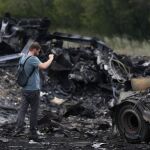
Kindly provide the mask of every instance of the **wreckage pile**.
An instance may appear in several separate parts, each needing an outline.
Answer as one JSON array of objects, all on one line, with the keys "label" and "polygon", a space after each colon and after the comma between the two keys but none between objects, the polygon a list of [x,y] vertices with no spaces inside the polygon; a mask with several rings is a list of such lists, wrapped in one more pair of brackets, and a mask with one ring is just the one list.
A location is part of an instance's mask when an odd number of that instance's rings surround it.
[{"label": "wreckage pile", "polygon": [[[111,96],[109,92],[107,93],[102,93],[99,88],[95,86],[87,87],[81,91],[78,91],[73,94],[69,92],[70,93],[62,92],[63,91],[56,87],[60,86],[56,80],[52,76],[42,89],[41,96],[41,105],[39,119],[38,123],[39,125],[39,129],[44,135],[40,135],[45,139],[48,136],[60,139],[61,138],[69,138],[81,140],[91,138],[97,137],[100,131],[109,129],[111,125],[111,121],[108,114],[108,110],[104,107]],[[7,142],[12,140],[11,134],[14,128],[19,103],[21,99],[21,90],[15,83],[15,76],[14,69],[1,69],[1,76],[0,80],[1,86],[1,102],[0,123],[1,128],[0,141]],[[28,130],[29,117],[27,114],[26,121],[26,129]],[[85,143],[83,141],[83,147],[89,145],[92,141],[92,139]],[[20,137],[24,138],[24,135]],[[109,93],[110,96],[106,95]]]},{"label": "wreckage pile", "polygon": [[[1,108],[1,137],[10,137],[12,131],[15,123],[15,119],[20,99],[21,101],[21,89],[15,84],[15,71],[17,67],[18,60],[21,56],[21,54],[27,54],[29,47],[34,41],[38,41],[42,47],[42,51],[39,57],[42,61],[47,60],[48,54],[53,53],[55,57],[51,67],[45,72],[41,72],[42,83],[41,102],[41,109],[39,117],[39,128],[42,132],[60,139],[60,137],[68,137],[80,139],[93,139],[97,141],[103,135],[110,130],[112,117],[112,128],[115,129],[116,124],[122,136],[130,142],[148,141],[149,137],[146,133],[149,133],[149,124],[150,110],[147,99],[148,90],[144,92],[144,97],[140,91],[133,91],[133,78],[144,77],[149,75],[150,65],[149,58],[140,57],[136,58],[132,58],[122,55],[117,54],[103,42],[95,38],[87,37],[76,35],[57,33],[52,34],[48,32],[49,23],[49,19],[22,19],[13,24],[9,24],[10,18],[4,18],[1,25],[0,44],[0,66],[2,67],[0,80]],[[27,130],[29,120],[28,115],[26,118],[26,124]],[[105,143],[108,137],[104,136],[103,140]],[[147,83],[144,87],[146,89],[150,87]],[[139,100],[143,107],[139,107]],[[83,146],[87,146],[90,143],[87,143]],[[100,144],[99,147],[100,147],[106,144]],[[144,78],[144,82],[149,80]],[[2,138],[2,142],[7,140]],[[137,97],[142,100],[142,103]],[[10,30],[8,32],[8,26]]]},{"label": "wreckage pile", "polygon": [[[46,149],[50,148],[55,149],[61,148],[62,149],[70,148],[75,149],[91,149],[110,148],[114,149],[127,148],[148,148],[148,145],[132,145],[125,143],[125,141],[118,136],[112,136],[111,125],[112,127],[111,120],[108,108],[108,104],[114,96],[111,91],[100,87],[99,84],[88,84],[78,83],[78,89],[71,91],[66,91],[63,87],[59,79],[53,74],[46,76],[49,74],[45,74],[45,83],[43,83],[43,88],[41,94],[41,103],[39,119],[38,124],[40,132],[41,132],[40,137],[43,139],[40,146],[41,149]],[[4,149],[24,149],[25,147],[29,149],[34,149],[32,144],[28,143],[27,137],[28,133],[29,116],[27,115],[25,120],[26,124],[26,128],[25,133],[19,136],[15,138],[11,136],[11,134],[14,128],[17,111],[21,97],[21,90],[15,83],[15,68],[0,69],[1,73],[0,81],[1,95],[1,110],[0,114],[1,118],[1,124],[0,145],[4,147]],[[20,140],[20,136],[24,140],[22,141]]]}]

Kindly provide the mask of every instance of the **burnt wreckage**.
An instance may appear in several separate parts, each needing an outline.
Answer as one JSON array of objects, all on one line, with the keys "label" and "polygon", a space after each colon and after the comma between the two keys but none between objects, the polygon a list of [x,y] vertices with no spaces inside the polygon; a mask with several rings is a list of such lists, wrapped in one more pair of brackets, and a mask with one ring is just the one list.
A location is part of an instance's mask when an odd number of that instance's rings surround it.
[{"label": "burnt wreckage", "polygon": [[[112,91],[113,95],[113,99],[109,102],[109,106],[112,116],[113,124],[116,124],[120,132],[128,141],[132,142],[145,141],[149,140],[150,112],[150,108],[149,99],[150,97],[148,87],[149,89],[149,82],[150,82],[148,77],[138,78],[140,76],[145,76],[149,74],[149,70],[148,68],[149,64],[145,61],[140,61],[133,63],[129,57],[117,54],[110,48],[101,41],[95,38],[83,37],[78,35],[74,35],[61,33],[54,33],[52,34],[48,32],[50,22],[47,18],[39,19],[23,19],[17,20],[8,16],[1,20],[0,43],[0,66],[6,66],[12,64],[13,61],[19,59],[22,53],[26,53],[29,47],[33,41],[38,41],[42,47],[42,53],[40,54],[40,58],[43,62],[47,58],[48,54],[52,53],[55,55],[55,59],[49,69],[49,72],[55,72],[60,81],[65,92],[74,92],[78,86],[78,84],[98,84],[101,88],[106,89]],[[68,43],[71,43],[68,48]]]}]

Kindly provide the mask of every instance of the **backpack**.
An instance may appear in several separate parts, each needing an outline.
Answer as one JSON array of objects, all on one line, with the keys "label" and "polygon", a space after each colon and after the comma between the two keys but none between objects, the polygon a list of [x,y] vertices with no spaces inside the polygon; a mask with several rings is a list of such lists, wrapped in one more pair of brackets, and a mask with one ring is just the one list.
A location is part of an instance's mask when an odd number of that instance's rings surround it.
[{"label": "backpack", "polygon": [[25,61],[23,64],[19,64],[19,65],[16,76],[17,77],[16,80],[17,84],[22,87],[25,87],[29,79],[33,73],[35,69],[35,67],[29,75],[26,74],[24,67],[27,61],[31,56],[29,56]]}]

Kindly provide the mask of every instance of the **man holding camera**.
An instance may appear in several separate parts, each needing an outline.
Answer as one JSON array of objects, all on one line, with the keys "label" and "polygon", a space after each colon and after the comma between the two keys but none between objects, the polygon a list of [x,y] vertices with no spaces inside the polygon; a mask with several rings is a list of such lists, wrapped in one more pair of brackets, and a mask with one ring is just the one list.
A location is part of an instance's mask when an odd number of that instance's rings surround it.
[{"label": "man holding camera", "polygon": [[19,63],[24,63],[26,60],[26,63],[24,67],[26,74],[28,75],[32,72],[33,72],[31,76],[29,78],[27,83],[23,88],[22,92],[23,98],[20,109],[18,113],[17,122],[17,124],[14,135],[15,136],[21,132],[24,128],[24,123],[25,115],[27,111],[29,104],[31,108],[30,117],[30,136],[29,138],[34,140],[38,140],[37,127],[37,121],[38,111],[40,99],[40,94],[41,84],[39,72],[39,69],[47,69],[53,61],[54,55],[52,54],[49,55],[49,59],[46,62],[42,63],[37,56],[39,55],[41,48],[41,47],[38,42],[34,42],[30,47],[27,55],[22,56]]}]

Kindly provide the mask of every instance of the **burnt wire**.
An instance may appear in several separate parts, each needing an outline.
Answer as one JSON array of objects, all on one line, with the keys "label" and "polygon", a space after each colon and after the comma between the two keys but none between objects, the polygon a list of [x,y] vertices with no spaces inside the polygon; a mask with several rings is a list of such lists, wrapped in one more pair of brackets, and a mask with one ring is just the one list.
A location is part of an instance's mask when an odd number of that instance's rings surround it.
[{"label": "burnt wire", "polygon": [[[116,79],[119,83],[123,83],[125,82],[118,79],[118,74],[116,70],[115,68],[114,70],[113,63],[114,62],[116,62],[117,63],[120,70],[122,70],[123,68],[123,70],[127,75],[130,74],[130,70],[128,70],[122,62],[116,59],[115,60],[113,55],[111,55],[111,59],[110,57],[109,63],[111,70],[113,74],[113,77],[114,75]],[[122,66],[122,67],[121,68],[121,66]],[[119,76],[119,78],[120,78],[120,77]]]}]

